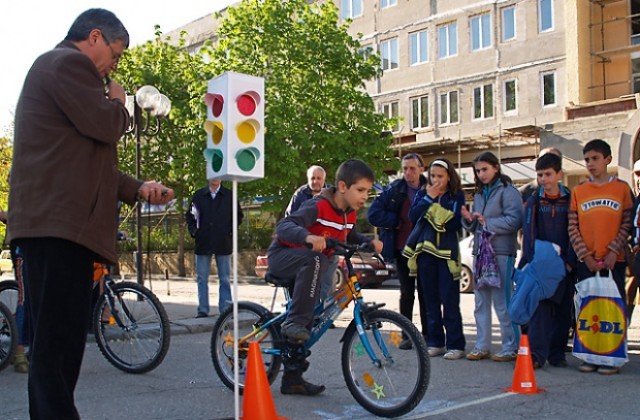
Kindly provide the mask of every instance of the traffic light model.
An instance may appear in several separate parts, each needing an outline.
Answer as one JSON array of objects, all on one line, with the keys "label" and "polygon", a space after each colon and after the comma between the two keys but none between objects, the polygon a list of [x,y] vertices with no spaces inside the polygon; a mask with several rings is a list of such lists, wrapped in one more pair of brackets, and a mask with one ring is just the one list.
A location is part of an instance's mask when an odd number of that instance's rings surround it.
[{"label": "traffic light model", "polygon": [[233,180],[243,182],[264,178],[264,78],[233,72],[226,72],[208,82],[208,91],[204,99],[207,106],[207,120],[204,125],[207,136],[207,148],[203,151],[207,164],[207,179]]}]

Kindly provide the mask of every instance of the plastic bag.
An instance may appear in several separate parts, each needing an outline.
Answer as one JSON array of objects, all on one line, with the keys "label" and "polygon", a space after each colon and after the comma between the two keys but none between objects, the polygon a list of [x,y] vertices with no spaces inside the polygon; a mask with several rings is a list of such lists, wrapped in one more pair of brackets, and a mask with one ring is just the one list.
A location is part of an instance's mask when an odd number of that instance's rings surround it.
[{"label": "plastic bag", "polygon": [[573,355],[578,358],[590,364],[620,367],[628,361],[626,336],[627,324],[625,312],[625,305],[610,272],[608,277],[601,277],[599,273],[576,284],[576,294],[574,298],[576,313],[576,328],[574,336]]},{"label": "plastic bag", "polygon": [[484,287],[490,287],[501,288],[501,283],[499,269],[491,243],[491,239],[495,234],[484,228],[477,237],[479,239],[478,250],[478,254],[474,262],[474,268],[475,286],[478,290]]}]

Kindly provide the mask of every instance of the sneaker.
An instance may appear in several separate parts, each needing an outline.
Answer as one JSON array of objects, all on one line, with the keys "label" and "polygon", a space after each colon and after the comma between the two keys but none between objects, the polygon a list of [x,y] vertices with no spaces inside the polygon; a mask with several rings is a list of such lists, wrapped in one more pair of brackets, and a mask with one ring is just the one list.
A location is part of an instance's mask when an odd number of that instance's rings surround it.
[{"label": "sneaker", "polygon": [[602,375],[610,375],[617,374],[620,372],[620,368],[611,366],[600,366],[597,368],[597,372]]},{"label": "sneaker", "polygon": [[444,354],[443,359],[448,360],[456,360],[461,359],[465,356],[465,352],[463,350],[451,349],[453,350],[449,350]]},{"label": "sneaker", "polygon": [[404,339],[406,340],[403,340],[399,343],[398,348],[402,350],[411,350],[412,348],[412,342],[408,339]]},{"label": "sneaker", "polygon": [[24,351],[20,352],[16,352],[13,359],[14,368],[16,372],[21,373],[28,373],[29,369],[29,362]]},{"label": "sneaker", "polygon": [[468,360],[476,361],[479,360],[487,359],[491,357],[491,355],[489,351],[480,350],[474,349],[473,351],[468,354],[466,356]]},{"label": "sneaker", "polygon": [[494,361],[500,362],[515,361],[517,357],[517,354],[513,351],[502,351],[500,352],[495,354],[490,357]]},{"label": "sneaker", "polygon": [[578,371],[586,373],[593,372],[595,372],[597,369],[598,371],[598,366],[588,363],[584,362],[578,367]]},{"label": "sneaker", "polygon": [[446,348],[444,347],[428,347],[428,353],[430,357],[433,357],[443,355],[446,353]]},{"label": "sneaker", "polygon": [[309,332],[307,328],[303,326],[293,322],[285,321],[282,325],[281,330],[282,334],[290,339],[300,340],[301,341],[306,341],[310,336]]}]

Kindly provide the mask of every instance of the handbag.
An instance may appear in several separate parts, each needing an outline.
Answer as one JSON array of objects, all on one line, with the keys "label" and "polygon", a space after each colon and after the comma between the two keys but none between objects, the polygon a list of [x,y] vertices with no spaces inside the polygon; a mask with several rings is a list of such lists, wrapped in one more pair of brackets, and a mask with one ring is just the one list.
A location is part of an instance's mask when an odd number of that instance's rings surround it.
[{"label": "handbag", "polygon": [[491,238],[495,235],[484,227],[478,236],[479,243],[478,246],[478,254],[474,262],[475,287],[478,289],[485,287],[501,288],[501,282],[499,269],[491,243]]},{"label": "handbag", "polygon": [[573,355],[578,358],[590,364],[620,367],[628,361],[626,336],[627,328],[627,321],[625,313],[625,304],[622,299],[610,271],[607,276],[601,276],[599,273],[576,284],[576,294],[574,298],[576,313],[576,323],[573,346]]}]

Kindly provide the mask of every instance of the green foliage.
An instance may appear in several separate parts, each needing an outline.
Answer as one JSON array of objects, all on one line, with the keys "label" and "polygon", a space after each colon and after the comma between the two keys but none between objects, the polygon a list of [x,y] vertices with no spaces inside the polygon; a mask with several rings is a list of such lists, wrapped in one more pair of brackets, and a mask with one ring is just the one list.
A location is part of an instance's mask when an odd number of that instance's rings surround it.
[{"label": "green foliage", "polygon": [[320,164],[328,171],[328,182],[333,182],[332,175],[342,161],[351,158],[359,158],[369,163],[380,176],[390,153],[390,138],[379,138],[386,125],[385,117],[377,113],[373,102],[364,89],[364,81],[372,79],[379,75],[379,56],[359,53],[362,45],[348,34],[346,24],[340,24],[337,10],[333,2],[309,5],[303,0],[247,0],[235,7],[230,7],[218,30],[218,42],[212,52],[211,66],[214,74],[233,71],[264,77],[266,90],[265,179],[240,185],[244,197],[271,197],[273,201],[265,203],[262,209],[279,211],[285,206],[295,188],[305,182],[305,171],[311,164]]},{"label": "green foliage", "polygon": [[[182,198],[190,197],[194,191],[205,183],[204,158],[202,152],[206,145],[206,137],[202,125],[206,118],[206,110],[202,98],[206,92],[207,82],[213,75],[201,54],[190,54],[184,46],[184,33],[175,46],[160,39],[159,27],[156,27],[157,38],[125,52],[113,78],[123,85],[127,92],[136,92],[142,85],[153,85],[162,93],[169,97],[172,102],[172,109],[168,118],[161,121],[160,130],[156,135],[141,134],[141,178],[146,180],[155,179],[174,189],[177,197],[176,207],[179,213],[184,213]],[[135,174],[135,133],[130,133],[119,145],[120,168],[130,174]],[[149,126],[153,128],[154,122],[152,117]]]},{"label": "green foliage", "polygon": [[[12,144],[8,137],[0,137],[0,211],[6,211],[8,208],[8,192],[9,194],[8,176],[10,171],[12,158],[13,149]],[[0,223],[0,238],[5,238],[6,232],[6,226],[2,223]]]}]

